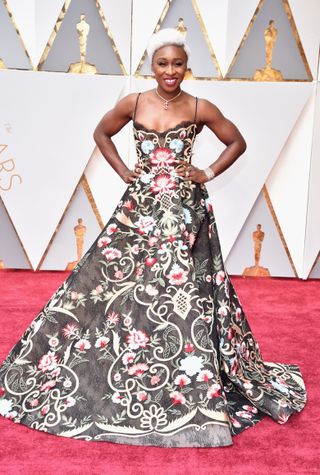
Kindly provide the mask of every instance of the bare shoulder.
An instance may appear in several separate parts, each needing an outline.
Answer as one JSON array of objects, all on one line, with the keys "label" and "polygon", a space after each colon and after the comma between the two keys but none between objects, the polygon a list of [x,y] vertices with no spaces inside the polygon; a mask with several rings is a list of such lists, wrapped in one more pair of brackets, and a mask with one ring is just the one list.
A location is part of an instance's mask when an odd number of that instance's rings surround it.
[{"label": "bare shoulder", "polygon": [[197,114],[199,122],[203,123],[205,125],[209,123],[213,123],[218,121],[222,119],[224,119],[224,117],[220,109],[214,104],[208,100],[207,99],[199,98],[198,101],[198,112]]},{"label": "bare shoulder", "polygon": [[117,112],[118,113],[131,119],[133,115],[134,110],[139,93],[132,93],[125,96],[118,101],[114,108]]}]

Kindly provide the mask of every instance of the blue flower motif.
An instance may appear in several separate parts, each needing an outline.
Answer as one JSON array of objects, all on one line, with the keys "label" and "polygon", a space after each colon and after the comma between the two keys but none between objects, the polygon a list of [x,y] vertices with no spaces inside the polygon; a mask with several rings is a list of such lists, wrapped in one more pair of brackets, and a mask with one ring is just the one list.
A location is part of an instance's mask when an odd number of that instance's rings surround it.
[{"label": "blue flower motif", "polygon": [[147,154],[154,149],[154,145],[152,141],[148,140],[144,140],[141,144],[141,148],[143,152],[143,153]]},{"label": "blue flower motif", "polygon": [[190,211],[186,208],[183,207],[183,210],[185,218],[185,223],[188,224],[192,223],[192,219]]},{"label": "blue flower motif", "polygon": [[171,148],[169,149],[175,150],[176,153],[180,153],[182,151],[183,147],[183,141],[179,139],[173,139],[170,143],[169,147]]},{"label": "blue flower motif", "polygon": [[166,244],[164,243],[163,242],[157,252],[159,254],[164,254],[166,253],[168,249]]}]

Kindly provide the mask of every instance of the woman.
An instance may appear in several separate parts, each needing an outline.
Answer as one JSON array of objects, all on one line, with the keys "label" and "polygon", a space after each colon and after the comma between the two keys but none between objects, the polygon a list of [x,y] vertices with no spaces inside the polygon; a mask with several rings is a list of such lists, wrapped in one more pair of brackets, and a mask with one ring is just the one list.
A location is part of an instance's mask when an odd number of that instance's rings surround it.
[{"label": "woman", "polygon": [[[148,50],[158,87],[142,94],[132,94],[124,98],[104,116],[96,129],[94,137],[103,155],[128,186],[105,228],[75,269],[50,300],[13,349],[0,369],[0,407],[2,414],[16,422],[58,435],[83,439],[168,447],[186,447],[223,446],[232,444],[232,436],[255,424],[266,414],[283,424],[293,412],[301,411],[307,399],[299,367],[287,364],[264,363],[236,294],[223,265],[211,203],[204,183],[226,170],[244,151],[246,144],[238,129],[209,101],[196,99],[179,88],[186,72],[189,52],[184,40],[175,30],[166,29],[153,36]],[[226,146],[219,158],[203,171],[191,163],[193,141],[204,125],[210,128]],[[128,169],[119,156],[110,138],[133,119],[138,162],[134,170]]]}]

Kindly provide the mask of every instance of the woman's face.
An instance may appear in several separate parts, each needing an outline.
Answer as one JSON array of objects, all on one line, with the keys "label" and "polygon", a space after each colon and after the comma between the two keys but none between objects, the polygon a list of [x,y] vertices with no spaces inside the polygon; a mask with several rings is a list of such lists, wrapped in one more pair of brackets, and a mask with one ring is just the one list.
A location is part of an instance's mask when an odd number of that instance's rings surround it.
[{"label": "woman's face", "polygon": [[160,89],[168,93],[176,91],[179,87],[184,78],[185,73],[187,69],[187,56],[182,46],[170,45],[168,46],[164,46],[160,48],[154,53],[152,65],[152,70]]}]

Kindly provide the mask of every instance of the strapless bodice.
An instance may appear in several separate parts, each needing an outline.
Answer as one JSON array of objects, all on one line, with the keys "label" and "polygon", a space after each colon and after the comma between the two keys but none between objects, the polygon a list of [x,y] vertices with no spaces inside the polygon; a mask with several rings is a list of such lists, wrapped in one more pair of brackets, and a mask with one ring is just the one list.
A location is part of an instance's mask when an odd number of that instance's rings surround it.
[{"label": "strapless bodice", "polygon": [[137,155],[140,167],[146,172],[151,172],[156,174],[165,172],[170,173],[177,167],[180,160],[191,164],[192,151],[197,132],[197,124],[190,121],[182,121],[175,126],[162,132],[152,129],[148,129],[138,122],[133,121],[133,128]]}]

